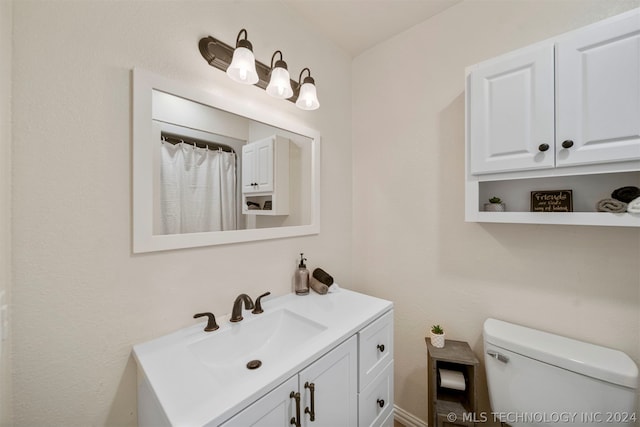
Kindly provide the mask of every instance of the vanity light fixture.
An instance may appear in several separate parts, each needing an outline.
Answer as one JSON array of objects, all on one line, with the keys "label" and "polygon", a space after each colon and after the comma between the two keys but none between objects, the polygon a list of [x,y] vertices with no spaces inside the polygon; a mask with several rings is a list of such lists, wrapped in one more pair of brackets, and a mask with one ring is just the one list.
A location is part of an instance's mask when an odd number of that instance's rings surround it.
[{"label": "vanity light fixture", "polygon": [[[306,110],[314,110],[319,108],[319,102],[317,98],[317,94],[315,84],[315,80],[311,76],[309,68],[305,68],[301,71],[298,83],[299,88],[299,94],[298,98],[296,102],[296,106],[301,109]],[[308,75],[302,82],[302,76],[306,69]]]},{"label": "vanity light fixture", "polygon": [[[238,34],[236,42],[236,47],[233,53],[232,61],[226,71],[227,75],[233,80],[242,84],[250,84],[252,85],[258,82],[259,78],[256,69],[256,64],[255,57],[253,53],[252,45],[247,38],[247,33],[245,29],[242,29]],[[240,38],[244,32],[244,39]]]},{"label": "vanity light fixture", "polygon": [[[268,94],[280,99],[287,99],[303,110],[314,110],[319,108],[319,104],[314,80],[311,76],[310,68],[304,68],[300,74],[298,82],[291,80],[282,52],[278,50],[272,55],[271,67],[255,60],[251,44],[247,39],[247,31],[243,28],[238,34],[235,48],[211,36],[199,40],[199,51],[209,65],[224,71],[234,81],[245,84],[253,84],[266,90]],[[306,70],[309,75],[302,80],[302,76]],[[279,55],[280,59],[276,60],[276,55]]]},{"label": "vanity light fixture", "polygon": [[[286,62],[283,60],[281,51],[277,50],[273,55],[271,61],[271,74],[269,83],[266,89],[267,93],[275,98],[284,99],[290,98],[293,94],[293,90],[291,86],[291,81]],[[277,54],[280,54],[280,59],[276,61],[274,67],[274,60]]]}]

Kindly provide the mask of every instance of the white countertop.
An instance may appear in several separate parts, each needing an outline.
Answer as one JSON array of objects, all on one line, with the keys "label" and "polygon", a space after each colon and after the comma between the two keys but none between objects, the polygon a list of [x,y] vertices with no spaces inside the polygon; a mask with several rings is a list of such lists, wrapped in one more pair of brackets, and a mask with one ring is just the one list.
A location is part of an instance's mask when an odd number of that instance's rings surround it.
[{"label": "white countertop", "polygon": [[[148,342],[134,346],[133,351],[140,372],[144,375],[171,424],[195,426],[220,424],[327,352],[340,343],[353,335],[363,327],[392,308],[392,302],[343,289],[338,292],[320,295],[312,291],[306,296],[298,296],[293,293],[269,299],[263,298],[262,305],[265,313],[256,315],[247,310],[243,310],[244,321],[237,323],[230,323],[228,315],[217,319],[221,329],[213,332],[203,332],[205,321]],[[259,322],[260,316],[278,309],[284,309],[328,327],[292,352],[284,347],[278,361],[270,366],[263,366],[240,379],[222,384],[189,349],[190,345],[231,328],[239,328],[246,322]]]}]

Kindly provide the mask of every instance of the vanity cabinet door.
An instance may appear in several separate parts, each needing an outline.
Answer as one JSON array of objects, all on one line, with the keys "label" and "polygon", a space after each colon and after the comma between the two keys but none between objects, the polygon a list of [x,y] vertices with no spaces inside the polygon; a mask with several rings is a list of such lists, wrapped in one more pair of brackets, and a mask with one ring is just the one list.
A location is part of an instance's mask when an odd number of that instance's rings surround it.
[{"label": "vanity cabinet door", "polygon": [[[556,162],[558,167],[565,166],[633,160],[640,159],[640,14],[636,13],[588,27],[559,39],[556,48],[557,87],[557,125]],[[573,141],[569,147],[562,147],[563,141]]]},{"label": "vanity cabinet door", "polygon": [[495,59],[478,65],[471,72],[469,79],[469,127],[470,171],[473,175],[518,170],[554,168],[554,151],[554,45],[549,43]]},{"label": "vanity cabinet door", "polygon": [[[299,375],[299,385],[302,398],[302,426],[311,427],[356,427],[358,422],[357,389],[357,372],[358,362],[357,341],[355,335],[304,370]],[[312,399],[310,384],[313,384],[313,406],[314,418],[312,421],[310,415]]]},{"label": "vanity cabinet door", "polygon": [[251,426],[262,427],[288,427],[292,418],[296,417],[296,404],[294,399],[290,397],[291,393],[298,391],[298,377],[296,375],[279,386],[224,423],[219,427],[247,427]]},{"label": "vanity cabinet door", "polygon": [[[300,392],[300,424],[305,427],[357,427],[358,410],[357,391],[357,340],[354,336],[319,359],[298,374],[276,388],[224,423],[219,427],[281,427],[291,426],[291,421],[296,419],[296,402],[291,393]],[[314,421],[311,420],[311,409],[313,409]],[[310,390],[313,383],[313,398]]]}]

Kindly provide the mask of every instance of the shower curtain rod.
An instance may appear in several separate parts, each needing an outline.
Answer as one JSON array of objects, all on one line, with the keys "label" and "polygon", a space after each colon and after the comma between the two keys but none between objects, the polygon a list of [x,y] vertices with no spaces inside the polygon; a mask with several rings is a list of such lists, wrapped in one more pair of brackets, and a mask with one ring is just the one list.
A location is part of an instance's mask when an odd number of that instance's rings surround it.
[{"label": "shower curtain rod", "polygon": [[182,142],[197,147],[202,148],[206,148],[214,150],[218,149],[227,152],[235,153],[235,150],[231,147],[227,145],[188,137],[162,132],[161,136],[163,140],[174,145]]}]

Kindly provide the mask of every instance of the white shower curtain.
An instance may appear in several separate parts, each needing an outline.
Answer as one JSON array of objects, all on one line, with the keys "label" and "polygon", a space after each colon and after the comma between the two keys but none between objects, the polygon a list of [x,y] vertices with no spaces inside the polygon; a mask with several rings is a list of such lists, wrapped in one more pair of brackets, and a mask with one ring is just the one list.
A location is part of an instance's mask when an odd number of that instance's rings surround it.
[{"label": "white shower curtain", "polygon": [[161,140],[161,187],[160,202],[163,234],[174,234],[231,230],[236,230],[236,164],[235,153],[196,147],[184,143],[172,144]]}]

